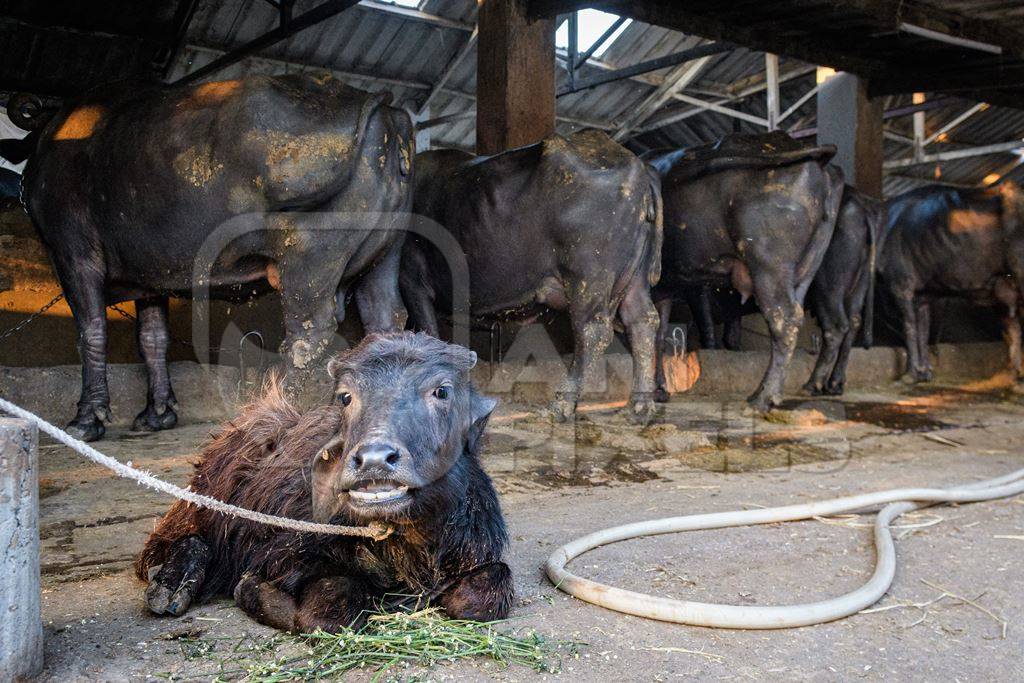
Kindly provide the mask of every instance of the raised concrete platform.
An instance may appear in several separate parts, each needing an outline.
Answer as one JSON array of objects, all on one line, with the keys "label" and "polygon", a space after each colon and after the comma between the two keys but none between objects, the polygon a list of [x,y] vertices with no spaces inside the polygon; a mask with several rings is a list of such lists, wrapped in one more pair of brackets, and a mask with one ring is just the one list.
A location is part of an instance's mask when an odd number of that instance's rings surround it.
[{"label": "raised concrete platform", "polygon": [[[768,352],[694,351],[669,361],[668,374],[671,389],[706,396],[734,397],[749,394],[759,382],[768,360]],[[170,363],[172,380],[180,408],[179,415],[182,422],[217,421],[230,417],[258,384],[253,374],[240,386],[238,368],[223,366],[204,366],[191,362]],[[60,425],[72,416],[80,387],[80,368],[74,364],[42,368],[0,366],[0,395]],[[494,365],[482,361],[473,372],[478,387],[489,394],[527,404],[540,404],[550,399],[572,358],[535,361],[513,359]],[[1006,366],[1005,347],[997,342],[937,346],[932,351],[938,377],[952,380],[982,380],[998,372]],[[144,370],[140,364],[116,364],[109,367],[109,380],[115,424],[128,424],[145,403],[146,386]],[[868,350],[854,349],[848,370],[849,386],[866,386],[894,380],[900,375],[904,362],[902,349],[878,347]],[[592,382],[586,399],[598,401],[619,401],[628,397],[633,363],[627,354],[606,355],[606,373]],[[787,393],[796,395],[813,367],[815,357],[806,351],[796,352],[786,383]],[[328,391],[327,377],[315,391]]]}]

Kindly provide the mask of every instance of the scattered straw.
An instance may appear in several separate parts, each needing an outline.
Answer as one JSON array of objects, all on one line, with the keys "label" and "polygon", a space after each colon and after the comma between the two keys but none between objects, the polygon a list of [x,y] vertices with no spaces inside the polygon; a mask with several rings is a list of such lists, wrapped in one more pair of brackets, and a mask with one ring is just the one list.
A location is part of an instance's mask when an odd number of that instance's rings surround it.
[{"label": "scattered straw", "polygon": [[642,649],[649,651],[672,653],[681,653],[704,657],[717,663],[723,663],[725,660],[725,656],[700,650],[692,650],[676,647],[648,647]]},{"label": "scattered straw", "polygon": [[995,535],[992,537],[996,539],[1000,539],[1015,540],[1024,541],[1024,535]]},{"label": "scattered straw", "polygon": [[1001,638],[1005,640],[1008,626],[1007,620],[981,605],[975,601],[952,592],[944,588],[925,579],[921,579],[921,582],[930,587],[943,593],[943,597],[949,597],[960,601],[975,608],[995,620],[1001,627]]},{"label": "scattered straw", "polygon": [[923,433],[920,435],[925,438],[940,444],[952,447],[961,447],[965,444],[933,433]]},{"label": "scattered straw", "polygon": [[532,630],[519,634],[498,630],[499,622],[486,623],[448,619],[438,607],[372,615],[360,630],[345,629],[337,633],[316,632],[299,636],[280,634],[261,643],[249,636],[232,645],[218,646],[217,639],[181,640],[182,652],[188,660],[203,659],[216,661],[219,667],[214,671],[164,674],[171,679],[213,679],[219,681],[248,681],[270,683],[298,680],[336,680],[353,671],[373,672],[372,681],[402,678],[395,668],[430,668],[440,664],[482,657],[506,666],[521,665],[543,673],[560,672],[562,654],[577,656],[578,642],[549,641]]}]

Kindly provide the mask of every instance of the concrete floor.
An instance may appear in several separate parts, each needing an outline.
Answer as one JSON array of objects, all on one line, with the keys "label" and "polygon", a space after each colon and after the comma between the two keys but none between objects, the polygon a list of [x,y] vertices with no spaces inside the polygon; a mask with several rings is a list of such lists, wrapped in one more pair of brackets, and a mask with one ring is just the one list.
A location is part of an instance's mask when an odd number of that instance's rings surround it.
[{"label": "concrete floor", "polygon": [[[894,587],[879,606],[929,601],[946,591],[969,599],[991,614],[956,598],[944,598],[924,608],[904,607],[857,615],[832,624],[785,631],[745,632],[684,627],[629,617],[576,601],[553,589],[539,569],[547,555],[562,542],[609,525],[680,514],[792,503],[904,485],[940,485],[974,481],[1024,466],[1024,403],[994,383],[921,389],[892,385],[854,392],[839,400],[792,403],[766,421],[745,416],[740,402],[678,397],[666,407],[662,425],[643,430],[625,425],[603,406],[594,406],[576,426],[550,426],[520,406],[506,405],[493,423],[484,461],[498,485],[513,537],[510,559],[517,577],[518,602],[511,627],[587,642],[578,659],[564,660],[563,679],[597,681],[692,679],[812,680],[1024,680],[1024,498],[928,510],[903,519],[910,524],[934,523],[897,532],[900,566]],[[41,452],[43,600],[46,647],[45,680],[138,680],[171,672],[185,679],[209,680],[216,674],[216,658],[173,638],[185,633],[196,642],[225,647],[248,634],[259,642],[273,632],[250,621],[227,600],[204,605],[180,619],[156,619],[143,612],[142,587],[126,569],[169,500],[120,479],[45,441]],[[862,584],[873,567],[868,516],[834,523],[808,522],[670,536],[621,543],[589,553],[570,565],[581,574],[625,588],[700,600],[760,604],[815,600]],[[213,425],[189,424],[167,433],[137,436],[114,428],[101,449],[181,484],[187,480],[190,458]],[[436,668],[427,678],[537,680],[534,672],[479,662]]]}]

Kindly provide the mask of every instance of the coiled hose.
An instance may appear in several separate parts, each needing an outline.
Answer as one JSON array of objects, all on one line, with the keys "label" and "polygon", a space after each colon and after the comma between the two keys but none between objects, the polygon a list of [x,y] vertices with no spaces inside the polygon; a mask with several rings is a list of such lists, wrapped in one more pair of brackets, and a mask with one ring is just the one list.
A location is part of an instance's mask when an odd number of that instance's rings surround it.
[{"label": "coiled hose", "polygon": [[[992,500],[1024,493],[1024,468],[1004,476],[948,489],[904,488],[781,507],[692,515],[633,523],[592,533],[558,548],[548,559],[545,566],[547,576],[557,588],[584,601],[627,614],[669,622],[718,628],[749,629],[790,628],[828,622],[851,615],[877,602],[888,590],[894,578],[896,566],[895,548],[889,525],[903,513],[941,503],[962,503]],[[664,598],[613,587],[577,576],[564,568],[571,560],[599,546],[643,536],[794,521],[866,509],[885,504],[878,514],[873,528],[876,553],[875,569],[870,579],[859,588],[841,596],[813,603],[779,606],[754,606],[705,603]]]}]

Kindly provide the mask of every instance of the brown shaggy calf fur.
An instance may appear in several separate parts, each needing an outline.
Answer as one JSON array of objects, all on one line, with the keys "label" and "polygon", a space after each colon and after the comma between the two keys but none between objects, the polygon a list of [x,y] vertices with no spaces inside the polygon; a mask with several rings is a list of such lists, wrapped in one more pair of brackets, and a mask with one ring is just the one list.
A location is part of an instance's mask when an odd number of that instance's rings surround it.
[{"label": "brown shaggy calf fur", "polygon": [[[334,369],[347,388],[336,403],[302,412],[290,405],[275,382],[235,420],[222,427],[202,453],[192,480],[192,489],[242,507],[289,518],[362,525],[375,518],[393,524],[397,530],[385,540],[297,533],[230,517],[180,501],[160,521],[135,564],[139,578],[151,581],[146,600],[153,613],[183,614],[192,601],[233,592],[239,606],[258,621],[289,630],[333,629],[361,622],[363,611],[379,605],[387,594],[424,594],[454,617],[488,620],[506,616],[512,599],[511,572],[500,559],[508,540],[496,493],[478,461],[479,440],[494,402],[475,393],[467,377],[476,355],[422,334],[374,335],[336,362]],[[380,487],[380,469],[359,475],[368,466],[354,449],[386,430],[412,469],[388,474],[400,483],[412,481],[404,508],[365,512],[356,499],[331,509],[329,516],[316,513],[316,492],[325,479],[330,501],[345,501],[367,481]],[[430,390],[442,378],[448,391]],[[340,436],[345,438],[344,450],[336,446]],[[427,468],[429,478],[414,479]],[[348,392],[364,392],[354,401]]]}]

